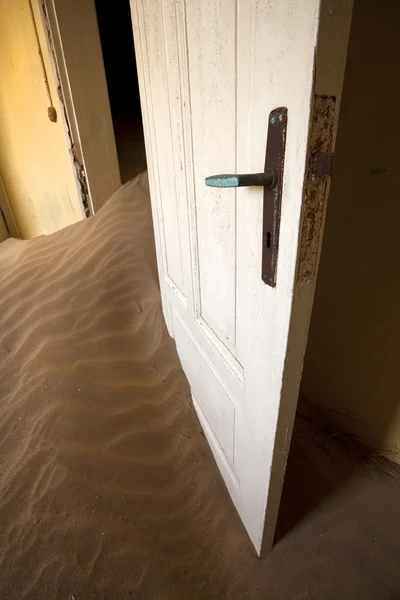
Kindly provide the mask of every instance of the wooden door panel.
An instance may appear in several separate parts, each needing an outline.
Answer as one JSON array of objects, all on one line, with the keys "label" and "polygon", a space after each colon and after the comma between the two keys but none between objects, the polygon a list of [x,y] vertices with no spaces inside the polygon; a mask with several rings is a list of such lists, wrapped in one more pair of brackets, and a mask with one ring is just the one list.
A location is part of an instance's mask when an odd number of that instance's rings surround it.
[{"label": "wooden door panel", "polygon": [[218,338],[236,355],[236,190],[226,190],[222,196],[220,190],[204,187],[204,177],[213,173],[236,172],[236,37],[235,0],[223,0],[219,2],[190,2],[186,4],[187,16],[187,46],[190,82],[191,122],[193,137],[193,160],[195,167],[195,178],[196,218],[200,316]]}]

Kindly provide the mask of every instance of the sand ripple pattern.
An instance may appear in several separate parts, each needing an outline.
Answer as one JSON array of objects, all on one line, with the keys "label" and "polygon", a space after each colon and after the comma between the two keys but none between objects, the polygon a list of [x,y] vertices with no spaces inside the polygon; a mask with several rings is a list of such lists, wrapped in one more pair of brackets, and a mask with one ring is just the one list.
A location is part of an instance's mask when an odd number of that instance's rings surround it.
[{"label": "sand ripple pattern", "polygon": [[0,598],[36,598],[203,598],[211,593],[224,598],[235,586],[222,570],[210,577],[213,563],[221,560],[221,548],[212,542],[214,536],[229,536],[229,542],[250,549],[238,521],[234,531],[227,534],[228,521],[236,518],[217,473],[191,405],[189,392],[172,340],[168,337],[162,316],[146,175],[123,187],[95,217],[53,235],[29,241],[10,240],[0,247],[1,307],[0,437],[1,441],[0,504]]},{"label": "sand ripple pattern", "polygon": [[[229,499],[191,405],[189,390],[172,340],[168,337],[162,316],[146,175],[141,176],[118,191],[96,216],[50,236],[28,241],[9,240],[0,245],[1,302],[0,307],[0,600],[102,599],[169,600],[272,598],[308,599],[311,583],[314,599],[370,597],[357,595],[353,584],[329,595],[329,581],[335,587],[343,551],[332,541],[322,549],[317,518],[306,530],[307,552],[301,528],[278,545],[265,561],[258,561]],[[387,567],[381,567],[377,586],[388,585]],[[322,576],[323,553],[328,552],[330,571]],[[351,557],[357,556],[357,537],[351,549]],[[319,563],[306,559],[318,555]]]}]

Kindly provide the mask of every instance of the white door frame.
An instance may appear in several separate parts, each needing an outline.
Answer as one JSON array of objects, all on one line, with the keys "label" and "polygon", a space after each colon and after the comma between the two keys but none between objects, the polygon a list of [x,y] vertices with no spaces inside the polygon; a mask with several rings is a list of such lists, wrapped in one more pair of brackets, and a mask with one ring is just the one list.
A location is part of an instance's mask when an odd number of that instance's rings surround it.
[{"label": "white door frame", "polygon": [[94,0],[38,0],[41,4],[58,70],[69,126],[69,132],[73,146],[73,158],[83,193],[86,197],[89,213],[94,214],[121,185],[120,173],[103,59]]}]

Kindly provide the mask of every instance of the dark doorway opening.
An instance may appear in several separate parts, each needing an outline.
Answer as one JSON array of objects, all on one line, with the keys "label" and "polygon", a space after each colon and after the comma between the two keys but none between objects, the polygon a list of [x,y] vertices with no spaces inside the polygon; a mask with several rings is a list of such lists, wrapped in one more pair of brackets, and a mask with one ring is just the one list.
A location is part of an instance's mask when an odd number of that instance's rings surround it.
[{"label": "dark doorway opening", "polygon": [[96,0],[96,9],[104,62],[109,96],[116,142],[122,182],[128,181],[141,172],[146,170],[146,160],[138,80],[129,0]]}]

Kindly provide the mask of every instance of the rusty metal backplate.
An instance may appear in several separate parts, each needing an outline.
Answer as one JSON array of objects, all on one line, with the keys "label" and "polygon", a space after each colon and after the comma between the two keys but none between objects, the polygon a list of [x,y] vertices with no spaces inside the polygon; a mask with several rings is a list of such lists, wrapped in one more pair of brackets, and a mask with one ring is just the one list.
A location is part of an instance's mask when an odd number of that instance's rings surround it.
[{"label": "rusty metal backplate", "polygon": [[262,281],[275,288],[276,282],[277,261],[278,255],[283,175],[286,138],[287,122],[287,108],[279,107],[270,112],[269,119],[265,165],[265,170],[270,169],[274,170],[276,184],[272,187],[264,186],[263,223],[262,248]]}]

